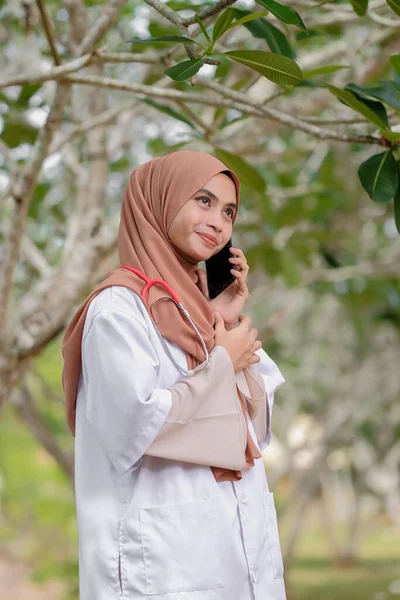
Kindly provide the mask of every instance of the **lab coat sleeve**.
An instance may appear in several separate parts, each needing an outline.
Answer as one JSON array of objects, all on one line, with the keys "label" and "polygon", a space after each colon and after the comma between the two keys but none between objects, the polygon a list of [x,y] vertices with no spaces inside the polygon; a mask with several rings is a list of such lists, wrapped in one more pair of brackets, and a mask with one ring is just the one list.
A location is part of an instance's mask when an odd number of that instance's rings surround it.
[{"label": "lab coat sleeve", "polygon": [[118,310],[109,311],[101,310],[94,316],[87,334],[82,343],[82,361],[86,391],[86,417],[99,436],[102,447],[117,470],[121,474],[138,463],[162,427],[171,408],[172,400],[171,390],[165,389],[157,389],[157,377],[158,359],[149,339],[146,326],[133,316]]},{"label": "lab coat sleeve", "polygon": [[262,348],[256,352],[259,356],[261,360],[255,365],[257,368],[263,379],[266,393],[267,413],[267,424],[266,437],[262,440],[259,441],[260,449],[262,451],[270,444],[271,438],[271,426],[272,412],[274,401],[274,393],[286,382],[281,372],[275,363]]},{"label": "lab coat sleeve", "polygon": [[132,467],[138,467],[143,454],[179,461],[210,466],[225,467],[239,470],[245,467],[246,428],[237,393],[234,369],[228,353],[222,346],[216,346],[211,353],[208,367],[189,377],[184,377],[170,389],[157,388],[158,358],[149,339],[146,326],[133,316],[118,310],[108,311],[101,310],[95,315],[82,345],[82,357],[86,389],[86,416],[98,435],[104,449],[120,475]]},{"label": "lab coat sleeve", "polygon": [[232,362],[228,353],[224,347],[216,346],[210,354],[209,365],[194,375],[183,378],[171,388],[172,396],[172,408],[161,431],[146,453],[148,455],[201,465],[218,467],[236,470],[246,468],[245,452],[247,440],[247,430],[237,391],[235,374]]}]

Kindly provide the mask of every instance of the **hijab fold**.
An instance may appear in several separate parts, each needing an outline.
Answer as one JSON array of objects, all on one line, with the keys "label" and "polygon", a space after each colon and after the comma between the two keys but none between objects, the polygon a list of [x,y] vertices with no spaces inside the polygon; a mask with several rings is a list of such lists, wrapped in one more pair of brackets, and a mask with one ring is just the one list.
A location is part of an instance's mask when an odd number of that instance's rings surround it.
[{"label": "hijab fold", "polygon": [[[235,185],[238,204],[240,185],[237,176],[215,157],[201,152],[182,151],[149,161],[138,168],[131,174],[122,203],[118,242],[119,263],[138,269],[151,278],[165,280],[178,295],[202,336],[210,353],[215,345],[214,312],[198,287],[197,263],[190,261],[172,243],[167,233],[175,217],[184,204],[215,175],[222,172],[229,173]],[[117,268],[109,273],[83,303],[73,317],[65,333],[62,346],[64,364],[62,379],[66,405],[67,423],[75,436],[76,395],[81,368],[81,345],[83,330],[88,308],[93,298],[104,289],[111,286],[125,286],[139,295],[144,285],[142,280],[130,271]],[[185,351],[189,370],[204,360],[204,353],[195,332],[171,300],[165,289],[160,286],[153,286],[150,290],[146,308],[155,321],[163,337],[181,347]],[[247,431],[248,442],[246,450],[247,466],[253,466],[255,457],[261,456]],[[219,470],[211,466],[217,480],[233,480],[241,477],[240,472]],[[246,418],[242,399],[238,393],[243,413]]]}]

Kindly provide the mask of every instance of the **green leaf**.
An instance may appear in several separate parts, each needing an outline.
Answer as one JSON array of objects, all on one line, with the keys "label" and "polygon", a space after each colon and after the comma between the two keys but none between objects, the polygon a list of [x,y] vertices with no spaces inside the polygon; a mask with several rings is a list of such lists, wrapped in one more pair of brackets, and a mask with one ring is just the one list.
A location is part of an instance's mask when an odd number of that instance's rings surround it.
[{"label": "green leaf", "polygon": [[312,80],[306,79],[308,80],[303,80],[295,87],[312,87],[317,88],[321,86]]},{"label": "green leaf", "polygon": [[202,21],[199,17],[197,13],[195,17],[196,19],[196,21],[200,27],[205,37],[209,43],[211,42],[210,37]]},{"label": "green leaf", "polygon": [[165,70],[165,74],[172,78],[173,80],[178,81],[182,81],[191,77],[196,74],[204,63],[204,58],[197,58],[195,59],[191,59],[178,64]]},{"label": "green leaf", "polygon": [[241,158],[225,150],[216,147],[216,157],[223,162],[226,166],[234,171],[242,182],[245,183],[257,191],[264,192],[265,188],[265,182],[263,178],[256,169]]},{"label": "green leaf", "polygon": [[400,74],[400,55],[394,55],[390,57],[390,62],[391,64],[394,68],[397,73]]},{"label": "green leaf", "polygon": [[296,11],[289,7],[281,4],[273,0],[257,0],[258,3],[264,6],[276,17],[283,23],[293,25],[304,31],[307,31],[306,27],[303,22],[300,16]]},{"label": "green leaf", "polygon": [[400,140],[400,132],[395,132],[384,130],[382,131],[381,132],[382,136],[384,137],[388,140],[392,142],[399,142]]},{"label": "green leaf", "polygon": [[161,155],[163,154],[167,154],[178,151],[185,147],[188,142],[184,142],[176,144],[170,145],[166,144],[163,138],[155,138],[148,140],[147,145],[149,149],[153,154],[157,154]]},{"label": "green leaf", "polygon": [[223,53],[224,55],[260,73],[268,79],[278,84],[289,85],[295,85],[302,80],[302,73],[300,67],[291,59],[285,56],[269,52],[254,50],[240,50]]},{"label": "green leaf", "polygon": [[391,103],[394,108],[399,109],[400,107],[400,83],[393,81],[381,80],[380,82],[382,85],[385,94],[387,98],[386,102],[389,104]]},{"label": "green leaf", "polygon": [[[397,230],[400,234],[400,184],[397,191],[397,192],[394,198],[394,217]],[[400,162],[397,163],[398,171],[400,171]]]},{"label": "green leaf", "polygon": [[26,107],[29,103],[29,101],[34,94],[39,90],[42,84],[41,83],[37,84],[30,84],[24,85],[21,89],[20,93],[16,102],[16,106],[22,107]]},{"label": "green leaf", "polygon": [[400,16],[400,1],[398,0],[386,0],[387,3],[392,10],[399,16]]},{"label": "green leaf", "polygon": [[350,0],[352,6],[355,12],[358,16],[364,16],[366,13],[368,6],[368,0]]},{"label": "green leaf", "polygon": [[[259,18],[250,22],[246,22],[244,25],[253,36],[259,39],[264,39],[267,43],[272,52],[286,56],[290,58],[293,58],[295,54],[284,34],[280,30],[263,18]],[[242,10],[234,9],[237,17],[245,18],[243,15],[251,16],[251,12]]]},{"label": "green leaf", "polygon": [[3,116],[4,123],[3,130],[0,137],[9,148],[13,148],[18,146],[23,143],[32,144],[34,143],[38,134],[38,129],[26,121],[17,114],[9,113],[5,113]]},{"label": "green leaf", "polygon": [[357,98],[353,93],[347,90],[342,90],[333,86],[326,84],[326,87],[337,97],[341,100],[347,105],[357,112],[361,114],[369,121],[373,123],[379,127],[385,129],[386,127],[386,123],[362,101]]},{"label": "green leaf", "polygon": [[371,199],[377,202],[384,203],[389,202],[395,195],[398,189],[399,183],[399,175],[398,166],[392,151],[387,151],[373,156],[359,166],[358,173],[361,183]]},{"label": "green leaf", "polygon": [[[269,11],[263,11],[259,13],[253,13],[249,12],[247,15],[240,18],[236,21],[230,25],[228,29],[232,29],[236,27],[257,19],[263,18],[269,14]],[[248,12],[246,11],[240,11],[232,9],[235,12]]]},{"label": "green leaf", "polygon": [[148,98],[141,100],[150,106],[151,106],[159,111],[164,113],[188,125],[193,129],[196,129],[194,125],[186,115],[179,113],[173,109],[168,106],[160,104]]},{"label": "green leaf", "polygon": [[143,39],[137,39],[131,40],[131,43],[138,44],[136,43],[144,44],[151,43],[149,44],[158,43],[175,43],[179,42],[184,43],[191,43],[201,45],[196,41],[184,36],[170,35],[166,35],[164,36],[160,36]]},{"label": "green leaf", "polygon": [[271,246],[263,245],[262,248],[262,259],[263,265],[266,271],[273,277],[277,276],[281,274],[281,253]]},{"label": "green leaf", "polygon": [[35,188],[32,197],[29,207],[28,212],[28,217],[34,220],[38,219],[40,207],[46,195],[51,187],[50,183],[38,183]]},{"label": "green leaf", "polygon": [[296,33],[296,41],[301,41],[306,39],[307,40],[313,37],[315,37],[323,35],[323,32],[318,30],[307,30],[307,32],[305,32],[301,31]]},{"label": "green leaf", "polygon": [[314,69],[313,69],[309,71],[303,71],[303,79],[308,79],[318,75],[327,74],[337,72],[337,71],[342,69],[349,68],[349,66],[347,65],[334,65],[330,66],[322,67]]},{"label": "green leaf", "polygon": [[388,128],[389,126],[387,114],[386,109],[382,103],[372,98],[366,94],[364,90],[355,84],[351,83],[345,86],[345,90],[347,90],[354,94],[355,96],[371,110],[385,123],[385,127]]},{"label": "green leaf", "polygon": [[280,262],[283,275],[289,287],[295,287],[300,283],[302,279],[298,266],[298,261],[295,253],[288,248],[284,248],[286,249],[280,254]]},{"label": "green leaf", "polygon": [[346,89],[348,89],[359,96],[363,96],[366,98],[372,97],[381,100],[387,104],[400,111],[400,98],[397,97],[397,84],[394,82],[381,80],[382,87],[366,88],[353,83],[346,85]]},{"label": "green leaf", "polygon": [[234,17],[234,11],[231,7],[221,13],[218,18],[214,26],[213,31],[212,37],[214,42],[221,38],[224,33],[229,29]]},{"label": "green leaf", "polygon": [[176,32],[176,26],[168,21],[150,20],[148,27],[149,35],[150,37],[169,36],[173,36],[177,35]]}]

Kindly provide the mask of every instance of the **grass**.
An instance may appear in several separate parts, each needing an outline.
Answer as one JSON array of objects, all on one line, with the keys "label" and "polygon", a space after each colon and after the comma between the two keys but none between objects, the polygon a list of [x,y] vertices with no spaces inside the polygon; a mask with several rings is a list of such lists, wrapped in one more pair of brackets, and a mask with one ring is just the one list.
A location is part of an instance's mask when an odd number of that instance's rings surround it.
[{"label": "grass", "polygon": [[310,527],[306,528],[298,547],[296,559],[286,575],[286,583],[288,600],[347,600],[394,600],[400,596],[400,533],[392,527],[384,526],[378,522],[369,522],[367,530],[361,544],[359,557],[353,565],[346,567],[338,567],[334,560],[321,530]]}]

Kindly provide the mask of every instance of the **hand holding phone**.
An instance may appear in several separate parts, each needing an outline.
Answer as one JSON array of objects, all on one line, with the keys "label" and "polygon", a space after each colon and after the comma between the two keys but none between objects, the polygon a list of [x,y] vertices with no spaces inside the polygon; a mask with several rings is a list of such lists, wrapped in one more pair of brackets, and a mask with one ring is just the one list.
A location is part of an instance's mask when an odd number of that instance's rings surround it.
[{"label": "hand holding phone", "polygon": [[233,246],[231,238],[226,245],[216,254],[205,261],[209,295],[210,299],[214,299],[223,291],[236,280],[235,276],[231,274],[232,265],[228,260],[233,256],[229,249]]}]

